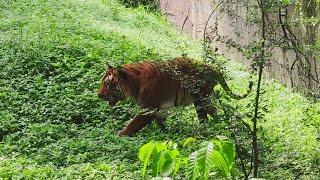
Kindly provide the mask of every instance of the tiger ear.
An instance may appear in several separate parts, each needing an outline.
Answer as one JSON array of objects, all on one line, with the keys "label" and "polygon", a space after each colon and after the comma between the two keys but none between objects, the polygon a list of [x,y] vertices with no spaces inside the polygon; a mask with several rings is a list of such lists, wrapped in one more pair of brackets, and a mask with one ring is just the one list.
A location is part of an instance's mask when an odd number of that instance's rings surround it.
[{"label": "tiger ear", "polygon": [[106,65],[106,69],[112,69],[113,67],[108,64]]},{"label": "tiger ear", "polygon": [[117,71],[118,78],[119,77],[123,79],[126,79],[127,78],[127,74],[126,70],[122,68],[118,68]]}]

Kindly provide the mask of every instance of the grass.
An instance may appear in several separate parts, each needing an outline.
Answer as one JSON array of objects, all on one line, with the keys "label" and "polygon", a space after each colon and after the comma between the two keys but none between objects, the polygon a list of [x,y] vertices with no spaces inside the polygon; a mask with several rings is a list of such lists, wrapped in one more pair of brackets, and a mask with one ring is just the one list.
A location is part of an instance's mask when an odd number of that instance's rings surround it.
[{"label": "grass", "polygon": [[[187,107],[183,110],[173,110],[168,120],[168,132],[162,132],[153,124],[144,129],[133,138],[119,138],[115,134],[138,110],[132,101],[123,102],[112,108],[98,99],[96,95],[104,68],[107,63],[116,66],[145,59],[160,61],[184,55],[200,60],[203,53],[201,44],[180,33],[161,16],[156,13],[151,13],[140,7],[135,9],[127,8],[113,0],[67,0],[63,1],[21,0],[19,1],[0,1],[0,157],[0,177],[4,179],[78,179],[82,178],[93,179],[141,179],[140,164],[137,156],[139,147],[151,140],[171,140],[182,143],[188,136],[194,136],[198,139],[210,139],[222,134],[230,136],[230,126],[223,122],[235,122],[231,119],[236,115],[250,119],[247,115],[251,112],[254,93],[250,97],[240,101],[231,100],[220,94],[220,123],[216,123],[212,119],[202,127],[198,127],[195,111],[192,107]],[[320,160],[319,134],[320,130],[319,104],[314,104],[298,94],[293,93],[277,83],[265,81],[263,88],[265,92],[262,96],[265,110],[260,112],[265,121],[260,122],[260,140],[262,147],[262,162],[261,169],[264,177],[283,179],[292,178],[311,179],[318,176]],[[237,66],[228,65],[228,74],[233,78],[230,82],[232,89],[244,92],[249,75]],[[235,111],[229,118],[222,110],[223,104]],[[176,180],[184,176],[177,175]]]}]

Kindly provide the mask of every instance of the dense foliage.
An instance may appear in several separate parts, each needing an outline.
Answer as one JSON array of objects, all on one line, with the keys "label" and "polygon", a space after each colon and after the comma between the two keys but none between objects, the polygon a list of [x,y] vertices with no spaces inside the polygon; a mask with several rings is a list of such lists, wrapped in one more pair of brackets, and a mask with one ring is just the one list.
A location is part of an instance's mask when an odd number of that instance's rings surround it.
[{"label": "dense foliage", "polygon": [[[153,177],[163,177],[172,176],[178,172],[180,167],[185,168],[186,174],[186,179],[193,180],[206,180],[210,178],[218,179],[223,178],[231,178],[231,171],[233,167],[234,162],[236,153],[235,152],[235,145],[228,139],[224,137],[218,137],[220,138],[210,141],[206,141],[202,142],[198,150],[193,152],[187,157],[180,153],[179,149],[177,144],[171,141],[163,142],[156,142],[152,141],[142,146],[139,151],[139,159],[143,165],[142,171],[143,177],[146,173],[147,165],[151,164],[152,174]],[[196,141],[195,139],[190,137],[183,143],[183,148],[190,143]]]},{"label": "dense foliage", "polygon": [[[140,7],[134,9],[125,7],[114,0],[66,0],[62,1],[20,0],[18,1],[0,1],[0,158],[0,177],[12,179],[74,179],[78,178],[99,179],[141,179],[140,164],[137,157],[140,146],[152,140],[172,140],[178,143],[191,136],[208,140],[220,135],[233,137],[234,125],[241,122],[240,117],[250,125],[252,97],[239,101],[228,99],[219,88],[216,95],[219,111],[217,117],[202,125],[198,124],[195,111],[192,107],[173,110],[168,120],[168,131],[162,132],[154,124],[144,129],[132,138],[118,138],[115,133],[138,111],[133,102],[123,102],[112,108],[97,98],[96,94],[106,63],[116,66],[145,59],[150,59],[159,61],[179,56],[185,56],[200,59],[202,52],[200,44],[179,33],[160,15],[151,13]],[[319,104],[314,104],[298,94],[294,94],[277,83],[265,81],[263,85],[264,94],[262,95],[265,111],[259,113],[264,115],[266,121],[261,123],[259,138],[262,144],[261,175],[267,178],[302,178],[307,179],[319,176],[320,154],[319,140],[320,136],[320,119]],[[228,82],[235,91],[245,91],[249,75],[241,70],[238,66],[227,65],[228,75],[235,78]],[[247,134],[238,126],[236,134],[238,141],[245,142],[241,148],[245,150],[251,148],[246,138]],[[179,179],[181,174],[177,173],[175,178]],[[188,148],[183,151],[192,152]]]}]

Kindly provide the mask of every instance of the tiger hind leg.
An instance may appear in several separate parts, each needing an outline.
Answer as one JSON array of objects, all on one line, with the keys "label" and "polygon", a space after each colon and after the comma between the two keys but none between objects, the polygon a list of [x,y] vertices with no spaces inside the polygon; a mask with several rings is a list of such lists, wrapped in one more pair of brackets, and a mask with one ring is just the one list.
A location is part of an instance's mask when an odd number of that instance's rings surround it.
[{"label": "tiger hind leg", "polygon": [[124,129],[118,132],[118,135],[121,136],[131,136],[138,132],[140,130],[144,127],[151,123],[151,122],[158,116],[154,113],[143,112],[138,114],[128,123]]},{"label": "tiger hind leg", "polygon": [[215,105],[211,104],[209,105],[208,105],[206,109],[207,113],[208,114],[212,117],[215,117],[217,114],[217,107]]},{"label": "tiger hind leg", "polygon": [[209,101],[196,101],[194,104],[197,112],[198,118],[200,122],[201,123],[202,123],[208,120],[207,114],[208,116],[208,114],[213,117],[216,115],[217,110],[216,106],[215,106]]}]

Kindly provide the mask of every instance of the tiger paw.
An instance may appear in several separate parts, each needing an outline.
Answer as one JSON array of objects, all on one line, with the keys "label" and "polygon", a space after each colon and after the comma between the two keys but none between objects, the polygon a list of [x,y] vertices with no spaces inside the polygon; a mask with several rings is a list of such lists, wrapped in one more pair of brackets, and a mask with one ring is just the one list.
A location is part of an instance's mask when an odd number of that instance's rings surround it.
[{"label": "tiger paw", "polygon": [[125,136],[124,130],[119,130],[121,131],[118,131],[117,135],[120,136]]},{"label": "tiger paw", "polygon": [[125,129],[118,131],[118,136],[121,136],[119,137],[124,136],[132,136],[133,133],[130,132],[125,130]]}]

